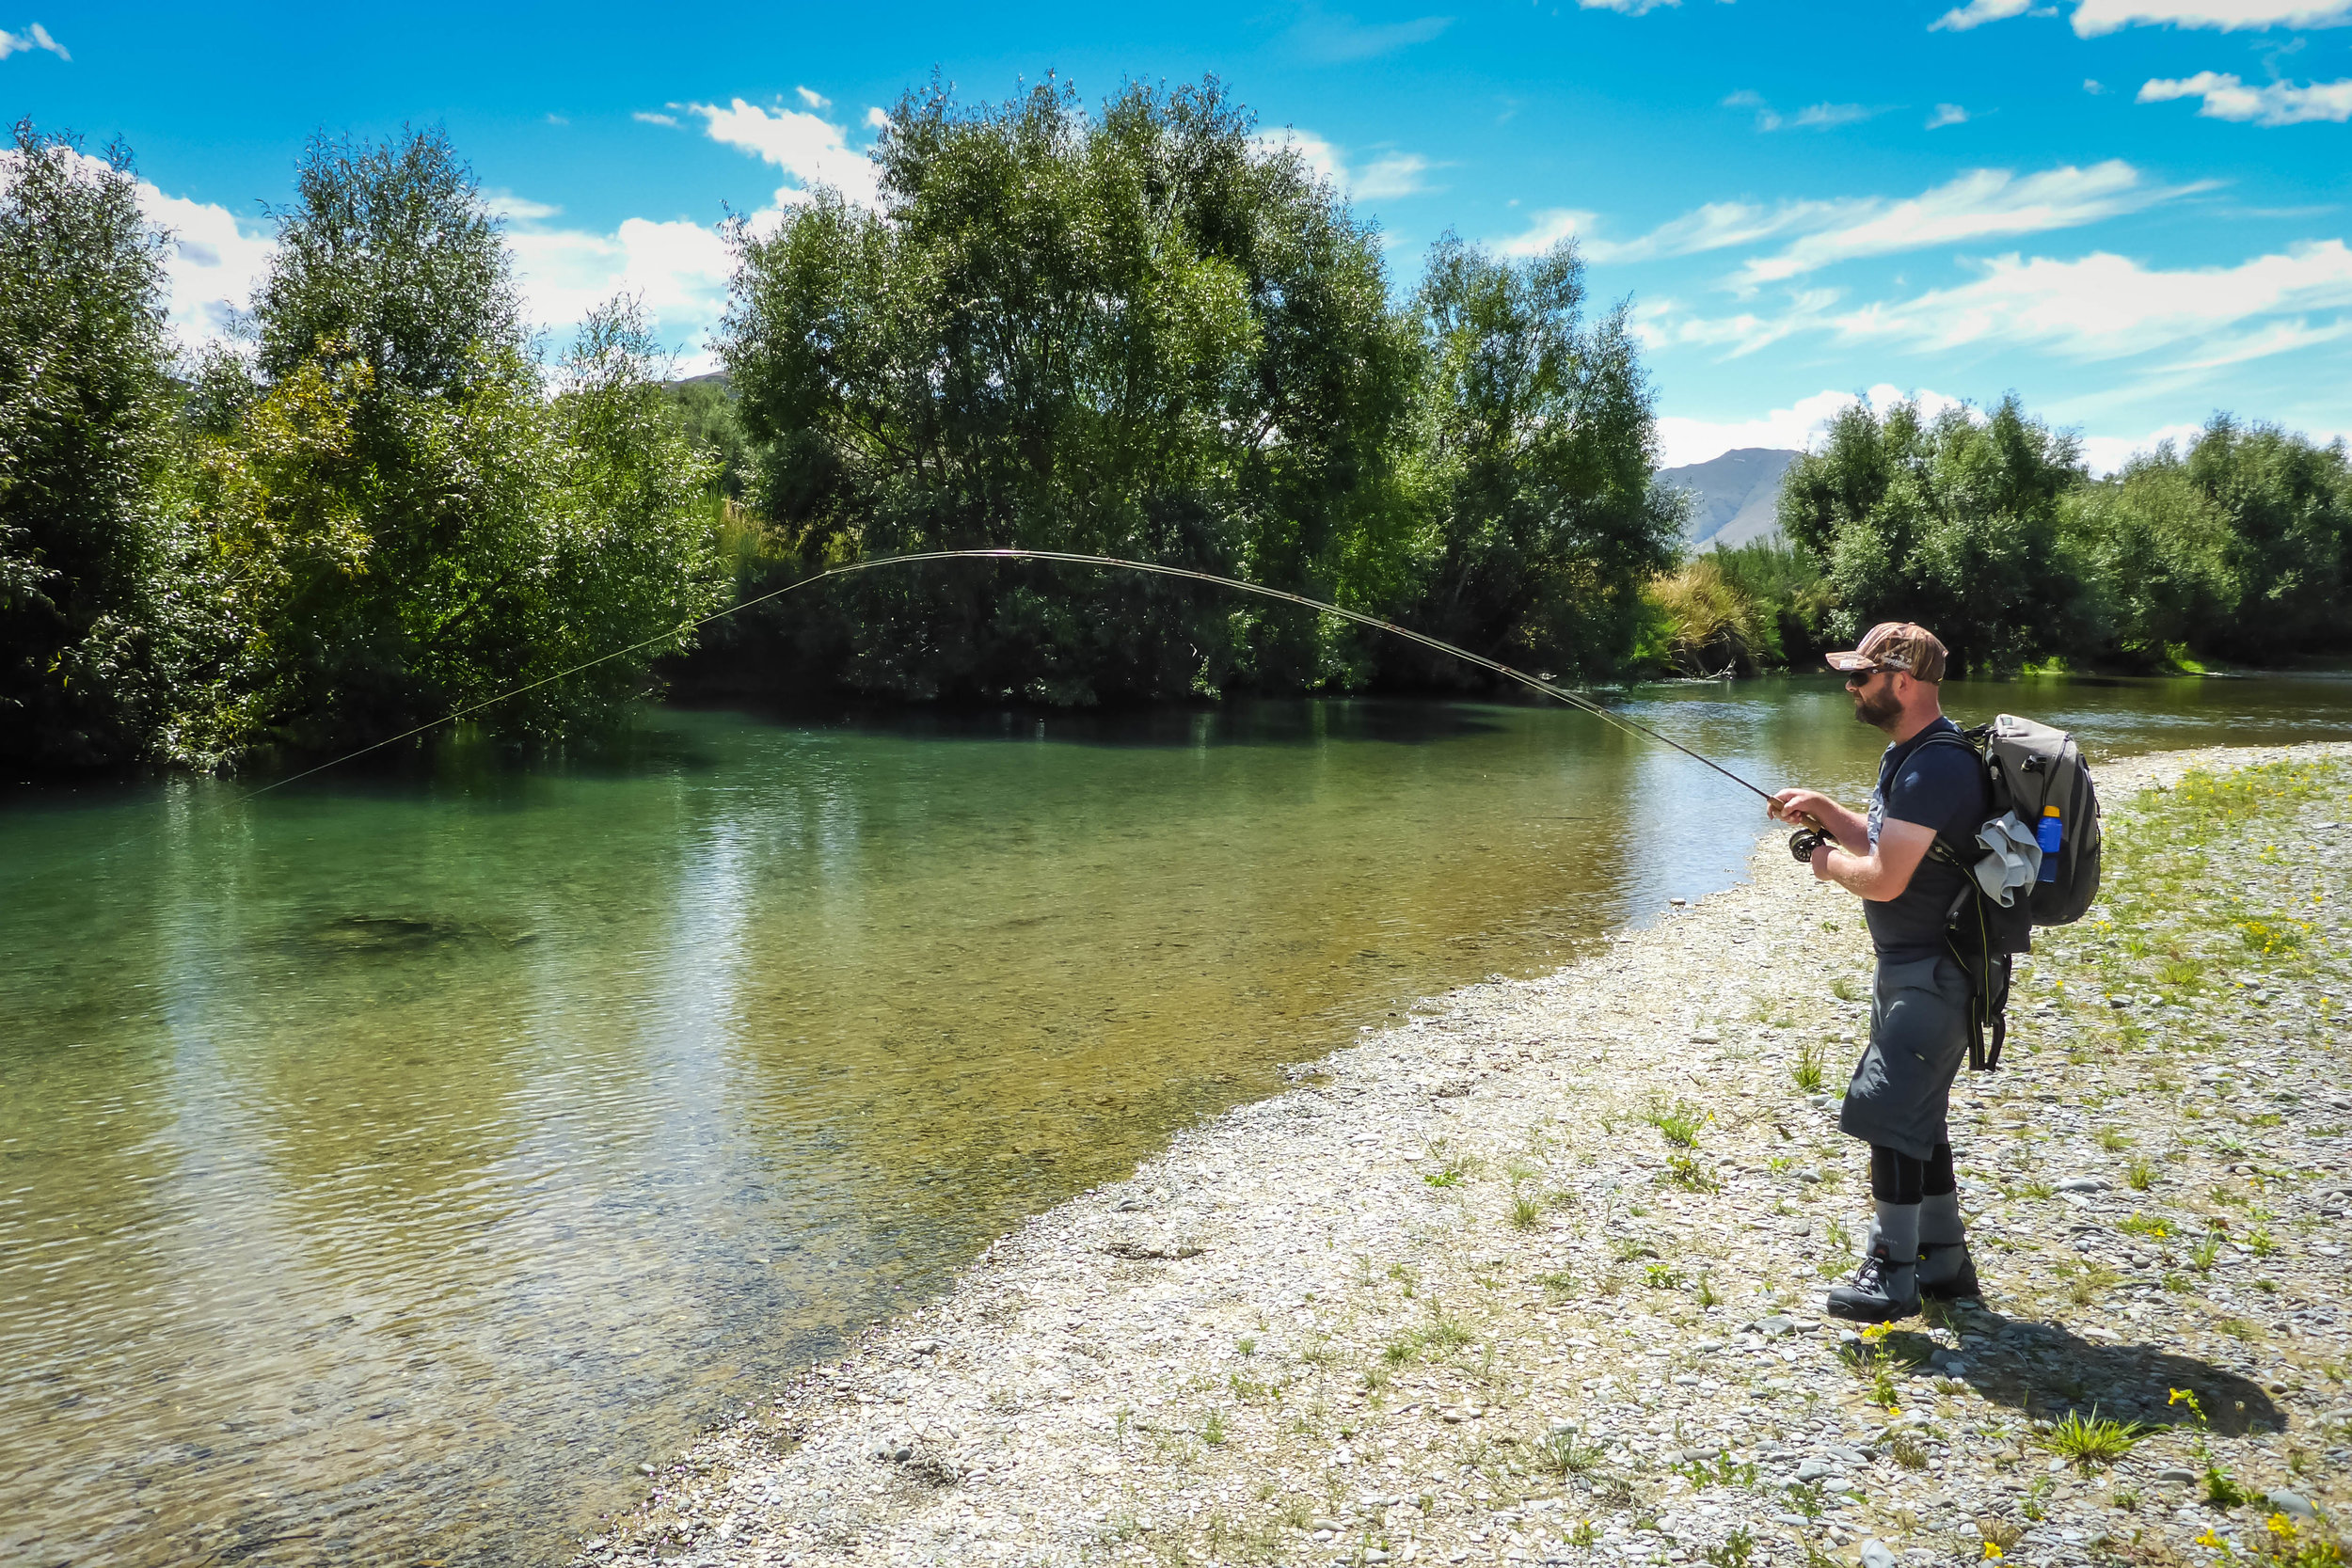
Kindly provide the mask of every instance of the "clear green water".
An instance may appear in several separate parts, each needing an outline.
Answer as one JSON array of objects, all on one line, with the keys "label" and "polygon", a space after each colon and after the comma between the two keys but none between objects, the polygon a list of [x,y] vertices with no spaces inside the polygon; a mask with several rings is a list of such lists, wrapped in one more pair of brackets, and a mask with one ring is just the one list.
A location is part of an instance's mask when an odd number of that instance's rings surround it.
[{"label": "clear green water", "polygon": [[[1022,1217],[1130,1166],[1178,1126],[1278,1086],[1280,1064],[1318,1056],[1413,999],[1479,976],[1549,969],[1608,929],[1728,881],[1762,824],[1757,802],[1690,762],[1558,709],[1334,702],[1139,716],[815,725],[728,713],[655,713],[632,756],[597,768],[511,769],[454,748],[411,775],[339,773],[239,804],[237,789],[192,784],[0,797],[0,1561],[541,1561],[637,1491],[634,1467],[855,1327],[928,1290]],[[2352,735],[2352,682],[2321,679],[1953,688],[1962,718],[2010,707],[2070,723],[2099,751]],[[1766,784],[1861,782],[1878,748],[1826,681],[1647,689],[1631,709]]]}]

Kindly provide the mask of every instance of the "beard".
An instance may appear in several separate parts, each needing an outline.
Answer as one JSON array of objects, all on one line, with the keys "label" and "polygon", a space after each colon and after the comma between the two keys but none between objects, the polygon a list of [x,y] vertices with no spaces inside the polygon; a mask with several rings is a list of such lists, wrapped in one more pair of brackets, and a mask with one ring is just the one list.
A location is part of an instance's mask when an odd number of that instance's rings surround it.
[{"label": "beard", "polygon": [[1889,721],[1899,715],[1902,705],[1892,691],[1891,688],[1874,696],[1858,692],[1854,694],[1854,715],[1857,721],[1883,729]]}]

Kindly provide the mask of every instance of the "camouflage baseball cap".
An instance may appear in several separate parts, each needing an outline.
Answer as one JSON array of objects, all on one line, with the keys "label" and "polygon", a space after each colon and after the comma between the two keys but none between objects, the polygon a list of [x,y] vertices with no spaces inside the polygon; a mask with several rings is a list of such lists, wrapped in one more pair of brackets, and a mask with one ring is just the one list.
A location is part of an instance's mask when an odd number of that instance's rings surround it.
[{"label": "camouflage baseball cap", "polygon": [[1827,654],[1826,660],[1832,669],[1849,673],[1885,670],[1905,672],[1931,685],[1944,679],[1948,651],[1931,632],[1913,623],[1890,623],[1876,625],[1861,641],[1857,650]]}]

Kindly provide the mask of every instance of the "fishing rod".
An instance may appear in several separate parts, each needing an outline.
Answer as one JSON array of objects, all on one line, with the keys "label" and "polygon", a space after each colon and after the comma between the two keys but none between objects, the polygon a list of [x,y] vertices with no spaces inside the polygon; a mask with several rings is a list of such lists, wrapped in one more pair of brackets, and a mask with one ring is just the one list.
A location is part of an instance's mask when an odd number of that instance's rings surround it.
[{"label": "fishing rod", "polygon": [[248,792],[241,803],[618,658],[672,641],[737,613],[832,578],[888,567],[945,561],[1028,561],[1125,570],[1198,581],[1329,614],[1471,663],[1597,718],[1626,733],[1638,735],[1670,747],[1769,802],[1773,798],[1764,789],[1689,747],[1639,721],[1616,714],[1599,703],[1494,659],[1393,623],[1298,594],[1239,578],[1161,563],[1098,555],[1021,547],[988,547],[914,552],[871,558],[831,567],[612,652],[483,700]]}]

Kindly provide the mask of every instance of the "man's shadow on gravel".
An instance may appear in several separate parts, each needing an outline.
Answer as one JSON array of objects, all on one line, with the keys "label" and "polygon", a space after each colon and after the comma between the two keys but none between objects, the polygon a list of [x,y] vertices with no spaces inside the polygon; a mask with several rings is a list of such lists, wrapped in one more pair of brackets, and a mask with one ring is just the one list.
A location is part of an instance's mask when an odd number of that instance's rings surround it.
[{"label": "man's shadow on gravel", "polygon": [[1888,1335],[1883,1350],[1899,1358],[1916,1361],[1920,1375],[1955,1376],[1991,1402],[2015,1408],[2029,1417],[2060,1418],[2070,1410],[2153,1425],[2189,1425],[2197,1419],[2185,1403],[2171,1402],[2172,1389],[2192,1391],[2213,1431],[2232,1435],[2284,1431],[2286,1419],[2264,1387],[2240,1374],[2201,1359],[2146,1344],[2093,1342],[2058,1324],[2010,1318],[1982,1309],[1953,1312],[1947,1320],[1961,1339],[1958,1372],[1933,1365],[1934,1344],[1918,1333]]}]

